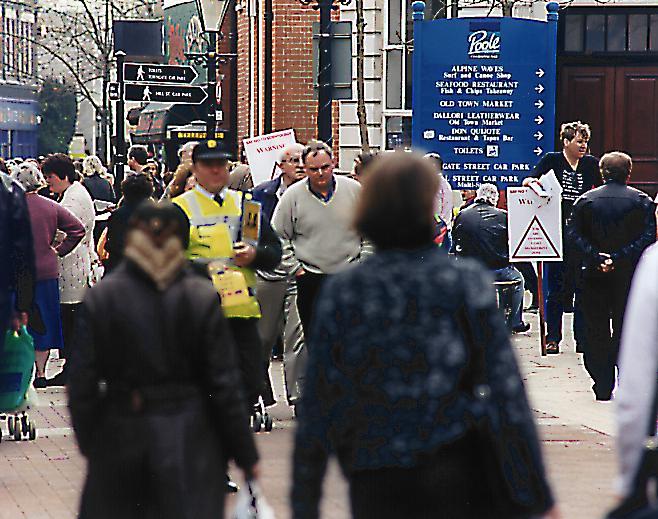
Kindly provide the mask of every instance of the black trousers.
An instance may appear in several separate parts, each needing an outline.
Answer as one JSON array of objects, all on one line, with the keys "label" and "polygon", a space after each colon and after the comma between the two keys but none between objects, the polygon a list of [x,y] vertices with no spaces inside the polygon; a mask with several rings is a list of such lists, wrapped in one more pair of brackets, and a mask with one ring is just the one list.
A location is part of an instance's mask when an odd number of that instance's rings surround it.
[{"label": "black trousers", "polygon": [[479,450],[466,438],[444,447],[424,460],[421,465],[409,468],[388,467],[379,469],[355,471],[349,476],[352,519],[495,519],[490,508],[491,498],[484,482],[483,469],[478,454]]},{"label": "black trousers", "polygon": [[532,295],[532,303],[538,305],[538,279],[535,270],[530,262],[520,262],[513,265],[522,274],[524,281],[524,289],[530,291]]},{"label": "black trousers", "polygon": [[63,342],[64,348],[58,353],[60,358],[68,359],[75,336],[75,324],[78,313],[81,307],[81,303],[75,303],[73,304],[60,304],[61,319],[62,323]]},{"label": "black trousers", "polygon": [[303,275],[296,278],[298,292],[297,299],[297,306],[305,337],[309,337],[310,329],[314,314],[315,303],[323,284],[327,278],[327,274],[316,274],[307,272]]},{"label": "black trousers", "polygon": [[584,344],[584,365],[594,382],[593,390],[597,396],[609,397],[615,385],[615,368],[617,364],[622,323],[632,278],[632,272],[622,271],[614,271],[609,274],[585,277],[583,280],[582,301]]},{"label": "black trousers", "polygon": [[262,345],[258,331],[257,326],[258,319],[252,318],[229,318],[228,320],[235,343],[238,356],[239,368],[242,376],[243,386],[246,398],[249,405],[249,414],[251,414],[253,406],[258,402],[258,399],[264,389],[265,381],[265,373],[263,372],[262,353]]}]

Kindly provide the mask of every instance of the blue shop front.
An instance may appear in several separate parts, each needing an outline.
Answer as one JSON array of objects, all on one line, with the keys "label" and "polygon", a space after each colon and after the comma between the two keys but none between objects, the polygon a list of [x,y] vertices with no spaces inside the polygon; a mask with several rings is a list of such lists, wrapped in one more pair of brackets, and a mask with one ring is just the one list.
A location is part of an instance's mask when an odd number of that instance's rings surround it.
[{"label": "blue shop front", "polygon": [[2,86],[0,90],[0,156],[5,159],[19,157],[24,158],[37,157],[38,130],[38,121],[39,107],[35,92],[31,89],[25,88],[16,88]]}]

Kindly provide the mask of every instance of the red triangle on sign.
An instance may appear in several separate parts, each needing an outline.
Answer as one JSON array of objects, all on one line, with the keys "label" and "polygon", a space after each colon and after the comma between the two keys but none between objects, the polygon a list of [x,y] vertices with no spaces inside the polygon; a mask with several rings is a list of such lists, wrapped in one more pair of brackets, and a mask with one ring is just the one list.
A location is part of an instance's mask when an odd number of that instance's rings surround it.
[{"label": "red triangle on sign", "polygon": [[537,216],[535,215],[531,221],[513,255],[514,258],[523,259],[548,258],[561,258],[558,252]]}]

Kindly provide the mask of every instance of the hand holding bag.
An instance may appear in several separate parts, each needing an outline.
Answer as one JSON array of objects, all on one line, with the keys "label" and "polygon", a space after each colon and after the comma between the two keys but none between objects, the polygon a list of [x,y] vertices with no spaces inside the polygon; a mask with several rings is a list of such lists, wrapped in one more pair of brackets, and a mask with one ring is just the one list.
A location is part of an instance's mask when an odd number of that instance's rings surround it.
[{"label": "hand holding bag", "polygon": [[254,480],[250,480],[241,488],[237,496],[237,501],[236,506],[231,516],[231,519],[275,519],[274,513],[272,509],[266,501],[259,486]]}]

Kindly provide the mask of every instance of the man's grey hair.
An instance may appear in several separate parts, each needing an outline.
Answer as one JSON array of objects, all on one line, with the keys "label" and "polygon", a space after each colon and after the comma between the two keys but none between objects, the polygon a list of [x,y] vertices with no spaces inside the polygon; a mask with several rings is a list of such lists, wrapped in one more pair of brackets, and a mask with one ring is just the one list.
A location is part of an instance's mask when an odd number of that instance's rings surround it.
[{"label": "man's grey hair", "polygon": [[277,164],[281,164],[286,159],[288,154],[292,151],[298,151],[303,152],[305,146],[297,142],[285,147],[280,153],[277,158]]},{"label": "man's grey hair", "polygon": [[499,198],[499,192],[497,186],[493,184],[489,183],[484,183],[478,188],[476,193],[475,202],[484,202],[496,206],[498,202]]}]

